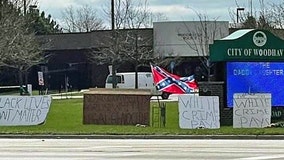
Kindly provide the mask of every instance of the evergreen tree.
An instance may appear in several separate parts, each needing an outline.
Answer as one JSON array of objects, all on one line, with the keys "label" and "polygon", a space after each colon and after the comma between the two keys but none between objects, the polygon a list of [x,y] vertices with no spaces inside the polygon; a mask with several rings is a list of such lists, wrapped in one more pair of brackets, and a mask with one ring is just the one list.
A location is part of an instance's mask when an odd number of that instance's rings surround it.
[{"label": "evergreen tree", "polygon": [[62,33],[62,31],[57,23],[51,17],[51,15],[45,16],[45,12],[43,10],[40,14],[40,12],[35,6],[31,6],[26,16],[27,16],[28,21],[30,30],[35,32],[36,35],[44,35],[54,33]]},{"label": "evergreen tree", "polygon": [[256,18],[250,15],[248,15],[242,24],[242,28],[257,28],[257,20],[255,19]]}]

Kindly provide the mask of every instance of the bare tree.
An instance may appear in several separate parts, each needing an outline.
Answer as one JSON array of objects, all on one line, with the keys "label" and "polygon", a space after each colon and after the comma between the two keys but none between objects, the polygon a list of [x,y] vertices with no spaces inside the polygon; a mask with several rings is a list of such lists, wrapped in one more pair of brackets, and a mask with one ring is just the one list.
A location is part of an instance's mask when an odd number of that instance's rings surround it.
[{"label": "bare tree", "polygon": [[63,21],[65,25],[64,27],[63,25],[63,29],[68,32],[89,32],[93,30],[100,30],[105,28],[104,23],[103,25],[103,20],[99,18],[99,17],[96,10],[88,5],[84,5],[77,9],[76,8],[75,10],[73,6],[70,6],[63,11],[62,13],[63,17]]},{"label": "bare tree", "polygon": [[269,9],[268,9],[266,18],[268,22],[274,29],[272,32],[277,35],[281,38],[284,39],[284,31],[283,33],[284,25],[284,3],[283,1],[278,4],[274,3],[272,3],[269,5]]},{"label": "bare tree", "polygon": [[190,26],[188,26],[185,22],[184,24],[186,29],[186,33],[182,33],[178,30],[177,29],[178,34],[182,37],[184,41],[187,45],[192,51],[193,52],[192,54],[196,56],[200,59],[201,65],[201,67],[199,67],[197,72],[208,79],[210,82],[211,70],[214,65],[214,64],[210,62],[209,57],[209,44],[213,44],[213,40],[215,40],[218,38],[224,37],[226,32],[222,31],[223,27],[221,29],[217,21],[217,18],[209,21],[207,15],[199,13],[196,12],[197,15],[200,21],[196,21],[194,27]]},{"label": "bare tree", "polygon": [[[248,28],[263,29],[268,30],[272,32],[277,33],[277,30],[282,29],[284,28],[284,18],[283,14],[284,10],[284,2],[275,3],[271,2],[272,3],[267,3],[266,4],[264,0],[259,0],[258,2],[260,7],[258,8],[260,9],[253,11],[251,8],[251,11],[247,11],[243,9],[242,14],[239,14],[237,18],[239,19],[240,24],[238,25],[233,25],[233,27],[240,28]],[[230,16],[234,23],[235,21],[235,17],[236,13],[234,11],[230,11]],[[239,6],[237,0],[236,0],[236,5],[238,10]]]},{"label": "bare tree", "polygon": [[[135,78],[136,88],[138,88],[137,67],[151,61],[155,58],[153,54],[152,43],[152,32],[146,35],[141,33],[139,29],[148,27],[150,22],[155,18],[153,13],[149,10],[147,0],[140,1],[124,0],[116,0],[114,8],[114,21],[115,27],[112,33],[108,35],[108,37],[105,36],[105,41],[101,42],[101,48],[93,52],[95,54],[92,54],[93,60],[112,65],[112,74],[114,78],[116,75],[116,71],[120,65],[124,62],[130,62],[134,64],[136,69],[136,74]],[[116,80],[117,79],[113,78],[113,88],[116,88]],[[107,15],[111,16],[111,12],[105,10]]]},{"label": "bare tree", "polygon": [[0,63],[0,67],[6,67],[13,68],[19,71],[19,82],[21,86],[23,83],[23,74],[27,73],[30,68],[35,65],[41,63],[44,58],[37,42],[34,33],[30,33],[26,23],[27,21],[18,7],[20,4],[17,0],[15,3],[9,2],[3,2],[2,0],[0,8],[1,9],[0,26],[0,37],[1,35],[0,44],[0,54],[1,58]]},{"label": "bare tree", "polygon": [[[136,0],[115,0],[115,25],[116,29],[132,29],[147,28],[152,27],[152,25],[153,21],[166,20],[167,18],[166,16],[161,13],[154,13],[150,10],[148,2],[148,0],[134,1]],[[110,12],[106,12],[107,15],[110,15]]]},{"label": "bare tree", "polygon": [[284,29],[284,2],[280,3],[282,4],[271,4],[271,10],[269,10],[270,14],[269,14],[271,18],[271,21],[273,25],[274,26],[281,29]]}]

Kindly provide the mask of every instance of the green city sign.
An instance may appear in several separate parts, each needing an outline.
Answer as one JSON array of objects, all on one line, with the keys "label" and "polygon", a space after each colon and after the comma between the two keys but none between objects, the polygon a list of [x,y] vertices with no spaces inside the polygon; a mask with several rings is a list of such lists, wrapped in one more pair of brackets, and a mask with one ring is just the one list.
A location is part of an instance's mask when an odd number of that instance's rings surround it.
[{"label": "green city sign", "polygon": [[210,61],[214,62],[223,61],[284,61],[284,41],[278,37],[277,37],[268,31],[263,30],[249,29],[242,29],[244,30],[239,30],[220,40],[215,40],[213,44],[209,46],[210,50]]}]

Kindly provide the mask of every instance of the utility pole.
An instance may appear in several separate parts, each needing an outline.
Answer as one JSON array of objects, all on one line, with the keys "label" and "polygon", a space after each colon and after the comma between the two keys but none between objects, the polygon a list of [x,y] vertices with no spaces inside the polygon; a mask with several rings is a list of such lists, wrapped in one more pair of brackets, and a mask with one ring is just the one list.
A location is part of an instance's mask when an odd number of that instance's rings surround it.
[{"label": "utility pole", "polygon": [[[113,41],[115,46],[117,45],[116,42],[117,44],[116,40],[117,36],[116,38],[115,26],[114,11],[114,0],[111,0],[111,19],[112,27],[111,25]],[[116,88],[117,84],[116,71],[116,64],[114,63],[116,63],[113,59],[112,64],[112,72],[111,70],[112,74],[112,87],[115,88]],[[117,48],[116,49],[117,51]]]},{"label": "utility pole", "polygon": [[27,11],[26,4],[26,0],[23,0],[23,3],[24,7],[23,5],[24,9],[24,15],[26,15]]},{"label": "utility pole", "polygon": [[111,28],[113,32],[115,30],[115,26],[114,17],[114,0],[111,0],[111,20],[112,26],[111,27],[113,28]]},{"label": "utility pole", "polygon": [[251,16],[253,16],[252,14],[253,10],[252,12],[253,8],[252,10],[253,6],[253,4],[252,0],[250,0],[251,4],[250,3],[251,11]]}]

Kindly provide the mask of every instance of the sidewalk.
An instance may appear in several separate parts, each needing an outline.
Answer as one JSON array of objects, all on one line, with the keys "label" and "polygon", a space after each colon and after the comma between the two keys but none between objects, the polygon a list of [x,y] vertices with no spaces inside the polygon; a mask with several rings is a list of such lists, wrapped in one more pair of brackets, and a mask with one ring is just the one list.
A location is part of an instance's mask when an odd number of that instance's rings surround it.
[{"label": "sidewalk", "polygon": [[79,96],[65,95],[51,95],[52,99],[82,99],[83,97],[84,96]]},{"label": "sidewalk", "polygon": [[60,93],[50,94],[53,100],[54,99],[76,99],[83,98],[83,95],[79,95],[77,94],[82,93],[87,91],[89,90],[80,90],[82,91],[72,92],[66,92],[68,93],[64,92]]},{"label": "sidewalk", "polygon": [[[60,93],[50,94],[53,100],[54,99],[76,99],[83,98],[83,95],[78,95],[78,93],[82,93],[87,91],[88,90],[83,90],[79,92],[71,92],[65,93],[67,92]],[[159,96],[153,96],[152,95],[151,100],[155,101],[159,100],[162,101],[177,101],[177,95],[171,95],[170,94],[169,99],[165,99],[165,100],[163,99]]]}]

